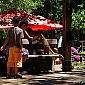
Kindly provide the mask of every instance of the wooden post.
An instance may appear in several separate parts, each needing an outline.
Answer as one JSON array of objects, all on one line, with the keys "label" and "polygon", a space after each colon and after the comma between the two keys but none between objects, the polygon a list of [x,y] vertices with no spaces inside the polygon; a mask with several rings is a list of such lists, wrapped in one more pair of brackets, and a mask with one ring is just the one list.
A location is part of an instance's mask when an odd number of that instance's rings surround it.
[{"label": "wooden post", "polygon": [[71,71],[71,20],[72,16],[71,18],[72,10],[71,4],[72,6],[71,2],[72,4],[72,0],[63,0],[63,27],[64,25],[63,34],[63,54],[64,58],[62,68],[63,71]]}]

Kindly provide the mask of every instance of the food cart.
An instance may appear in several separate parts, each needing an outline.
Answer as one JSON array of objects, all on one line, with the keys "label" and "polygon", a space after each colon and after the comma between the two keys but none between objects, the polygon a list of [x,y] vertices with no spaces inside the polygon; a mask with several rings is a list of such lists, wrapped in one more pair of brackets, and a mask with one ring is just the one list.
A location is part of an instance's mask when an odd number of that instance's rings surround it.
[{"label": "food cart", "polygon": [[[54,71],[55,71],[55,66],[54,68],[55,64],[54,66],[55,57],[62,57],[62,55],[58,54],[57,55],[49,54],[49,52],[45,53],[44,49],[42,44],[34,44],[36,43],[29,44],[29,41],[27,39],[23,39],[23,43],[24,49],[25,47],[28,51],[30,46],[34,49],[30,50],[34,53],[30,54],[28,54],[28,56],[27,60],[23,63],[23,67],[22,67],[21,71],[27,71],[29,73],[34,73],[45,72],[49,72],[49,70]],[[4,55],[5,57],[0,56],[2,57],[0,58],[2,62],[1,63],[0,65],[2,66],[0,68],[2,69],[3,67],[4,72],[3,70],[4,73],[2,74],[6,74],[6,70],[7,56]],[[55,37],[54,40],[51,36],[51,39],[46,39],[49,43],[52,49],[56,47],[57,47],[57,40]],[[6,28],[10,27],[11,29],[11,26],[1,26],[0,28]],[[37,49],[37,53],[35,52]]]},{"label": "food cart", "polygon": [[[56,54],[58,55],[49,54],[49,52],[47,53],[44,52],[44,49],[42,44],[31,44],[31,48],[33,45],[33,48],[37,48],[38,49],[33,49],[33,54],[29,55],[28,54],[28,59],[26,61],[23,65],[23,70],[27,70],[32,73],[46,72],[48,72],[50,70],[54,71],[54,58],[56,57],[60,57],[60,55]],[[57,39],[47,39],[47,41],[48,41],[50,45],[55,45],[53,46],[57,45]],[[25,39],[23,39],[23,45],[27,50],[30,45],[29,42]],[[37,50],[37,54],[36,52]]]},{"label": "food cart", "polygon": [[[27,39],[23,39],[23,44],[25,48],[29,50],[29,47],[31,47],[36,49],[32,51],[34,52],[30,55],[31,54],[28,54],[28,58],[27,58],[26,62],[23,63],[23,69],[22,67],[21,71],[27,70],[26,71],[33,73],[44,72],[48,72],[50,70],[54,71],[54,61],[55,57],[61,57],[63,56],[58,54],[56,55],[49,54],[49,52],[45,53],[43,48],[42,44],[35,44],[33,43],[30,45],[28,40]],[[54,22],[51,20],[45,18],[41,16],[35,16],[31,14],[23,13],[22,11],[14,10],[15,11],[11,10],[13,11],[7,10],[9,11],[5,11],[5,15],[0,18],[2,19],[1,22],[2,22],[0,28],[0,30],[3,30],[13,27],[11,22],[13,17],[13,16],[17,15],[21,17],[22,18],[23,18],[22,14],[24,14],[24,18],[26,15],[26,19],[27,18],[29,23],[28,28],[30,28],[34,31],[41,30],[43,31],[50,30],[52,31],[52,30],[62,29],[63,27],[63,26],[56,22]],[[47,36],[45,32],[44,34],[52,49],[55,47],[57,47],[57,38],[54,36],[55,34],[53,30],[53,39],[52,37],[52,35],[50,39],[48,39],[48,33]],[[5,19],[4,24],[3,21],[2,23],[3,19]],[[37,53],[35,53],[35,50],[37,50]],[[13,13],[10,13],[11,12]],[[14,14],[15,13],[17,14]]]}]

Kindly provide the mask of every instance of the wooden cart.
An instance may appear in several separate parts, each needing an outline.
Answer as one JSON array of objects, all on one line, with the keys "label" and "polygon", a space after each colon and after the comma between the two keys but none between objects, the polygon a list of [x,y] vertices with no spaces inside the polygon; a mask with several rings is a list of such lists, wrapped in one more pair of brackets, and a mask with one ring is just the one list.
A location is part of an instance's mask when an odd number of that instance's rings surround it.
[{"label": "wooden cart", "polygon": [[[55,70],[55,66],[54,68],[55,64],[54,66],[55,57],[63,57],[63,56],[59,54],[54,55],[50,54],[52,55],[48,54],[50,53],[44,54],[44,50],[42,46],[42,44],[34,45],[36,44],[31,44],[31,47],[33,47],[33,50],[34,48],[37,49],[39,52],[36,54],[34,49],[33,51],[33,55],[28,55],[28,59],[26,61],[23,65],[22,71],[23,70],[25,70],[32,73],[46,72],[50,72],[48,71],[50,70],[54,72]],[[28,49],[30,45],[27,39],[23,39],[23,44],[26,49]],[[56,45],[57,43],[57,39],[48,39],[48,41],[50,44],[51,45]]]}]

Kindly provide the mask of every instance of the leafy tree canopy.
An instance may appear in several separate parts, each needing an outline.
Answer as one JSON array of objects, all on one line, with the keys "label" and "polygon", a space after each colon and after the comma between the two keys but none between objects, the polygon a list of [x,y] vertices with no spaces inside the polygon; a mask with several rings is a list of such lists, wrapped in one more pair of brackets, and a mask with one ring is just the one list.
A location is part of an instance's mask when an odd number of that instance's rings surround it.
[{"label": "leafy tree canopy", "polygon": [[85,4],[84,6],[85,2],[84,0],[74,0],[73,5],[72,18],[72,30],[74,39],[78,39],[78,40],[82,37],[80,36],[84,36],[85,34]]},{"label": "leafy tree canopy", "polygon": [[[44,18],[48,18],[54,21],[57,21],[62,24],[63,10],[62,12],[63,6],[63,0],[0,0],[0,13],[3,13],[3,11],[8,9],[13,8],[19,9],[27,12],[30,13],[37,15],[40,15],[46,17]],[[76,35],[76,30],[85,29],[85,7],[84,3],[85,5],[85,0],[71,0],[73,1],[72,6],[72,27],[73,37],[76,37],[73,39],[77,38],[78,32]],[[83,33],[84,35],[85,31],[84,30],[81,34]]]}]

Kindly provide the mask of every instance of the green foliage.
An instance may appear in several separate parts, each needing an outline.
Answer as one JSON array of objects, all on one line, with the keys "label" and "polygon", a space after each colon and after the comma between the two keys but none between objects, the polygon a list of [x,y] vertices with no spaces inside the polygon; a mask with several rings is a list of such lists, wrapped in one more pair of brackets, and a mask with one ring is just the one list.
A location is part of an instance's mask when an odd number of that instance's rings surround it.
[{"label": "green foliage", "polygon": [[[2,11],[12,8],[20,9],[29,13],[33,11],[32,10],[39,8],[37,7],[42,7],[43,5],[42,0],[2,0],[2,4],[0,1],[1,5],[2,6],[3,6],[1,10],[3,10],[0,12],[4,12]],[[8,2],[10,3],[7,3]],[[5,5],[5,3],[6,3],[6,4]]]},{"label": "green foliage", "polygon": [[62,23],[62,18],[61,20],[62,16],[62,9],[63,5],[62,0],[44,0],[43,3],[44,4],[43,7],[38,7],[37,9],[33,10],[33,14],[34,13],[37,15],[41,15],[54,21],[59,21],[57,22]]},{"label": "green foliage", "polygon": [[[58,21],[61,25],[62,24],[63,10],[62,12],[63,6],[63,0],[1,0],[0,3],[0,13],[3,13],[3,11],[8,9],[13,8],[19,9],[27,12],[28,13],[32,13],[32,14],[44,16],[46,18],[50,19],[54,21]],[[73,33],[72,35],[74,39],[79,39],[79,36],[81,36],[81,34],[85,34],[85,29],[84,31],[85,27],[85,7],[84,3],[85,5],[85,0],[73,0],[72,7],[73,5],[72,10],[73,8],[72,15],[72,33]],[[82,28],[83,30],[83,31],[81,30]]]},{"label": "green foliage", "polygon": [[[85,29],[84,31],[85,27],[85,15],[84,4],[80,4],[82,5],[78,5],[76,6],[80,9],[75,10],[77,11],[73,10],[72,17],[72,30],[74,39],[80,39],[78,38],[82,35],[80,34],[84,35],[85,33]],[[83,30],[82,34],[81,32],[76,33],[78,32],[75,31],[77,31],[78,29],[78,31]]]},{"label": "green foliage", "polygon": [[54,21],[57,21],[61,23],[62,21],[61,22],[62,12],[62,7],[63,7],[62,3],[63,5],[62,0],[2,0],[2,2],[0,2],[1,10],[0,8],[1,12],[1,13],[5,10],[13,8],[19,9],[27,12],[30,13],[43,16],[50,19]]},{"label": "green foliage", "polygon": [[6,40],[5,39],[8,32],[8,30],[0,30],[0,41]]}]

